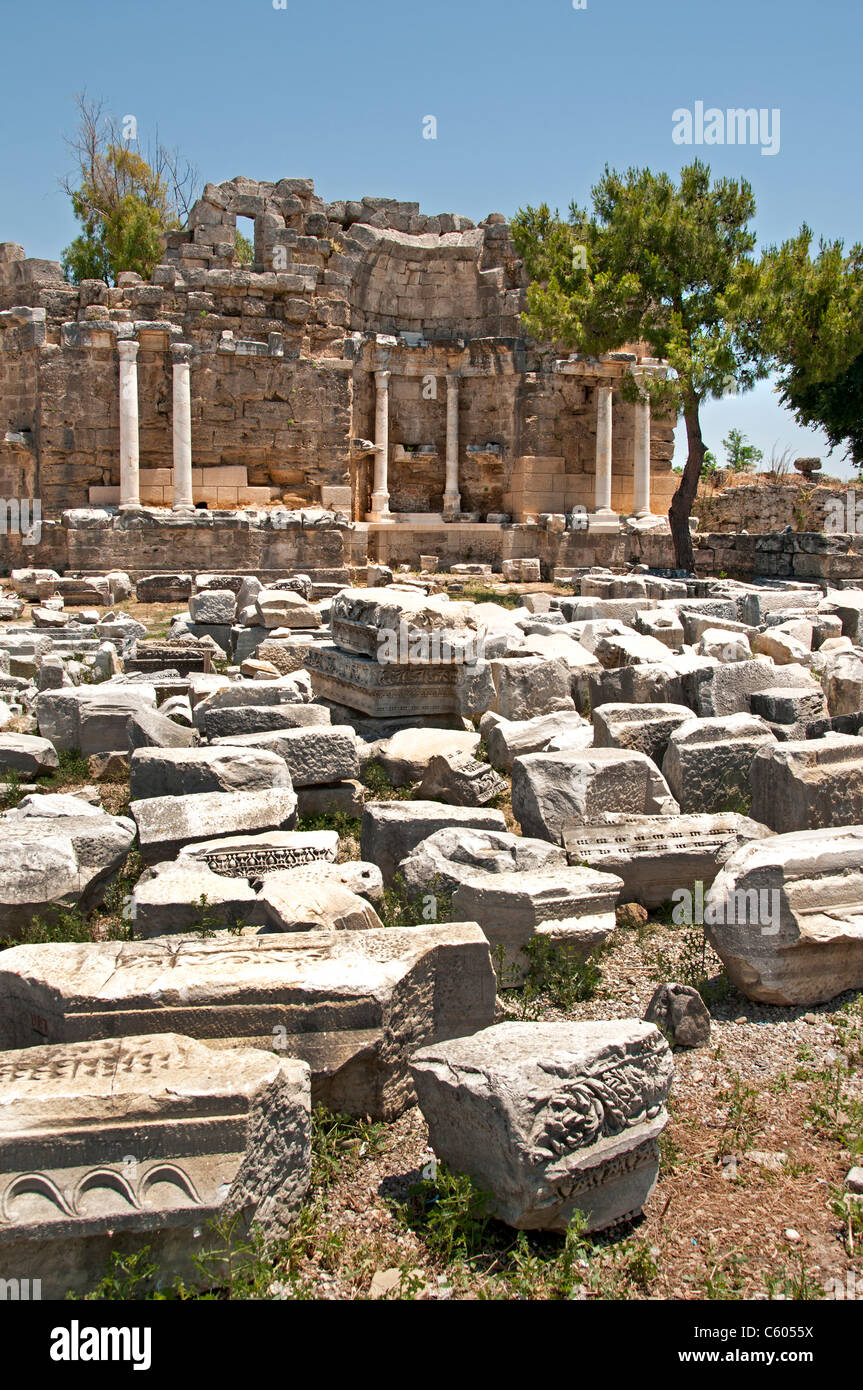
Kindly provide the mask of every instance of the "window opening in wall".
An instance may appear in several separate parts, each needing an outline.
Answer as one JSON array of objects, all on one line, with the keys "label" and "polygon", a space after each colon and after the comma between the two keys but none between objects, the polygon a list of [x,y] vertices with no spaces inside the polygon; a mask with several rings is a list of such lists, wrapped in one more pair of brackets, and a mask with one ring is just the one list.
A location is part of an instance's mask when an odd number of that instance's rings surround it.
[{"label": "window opening in wall", "polygon": [[254,250],[254,243],[255,225],[254,218],[237,215],[236,223],[235,260],[238,265],[252,265],[255,259]]}]

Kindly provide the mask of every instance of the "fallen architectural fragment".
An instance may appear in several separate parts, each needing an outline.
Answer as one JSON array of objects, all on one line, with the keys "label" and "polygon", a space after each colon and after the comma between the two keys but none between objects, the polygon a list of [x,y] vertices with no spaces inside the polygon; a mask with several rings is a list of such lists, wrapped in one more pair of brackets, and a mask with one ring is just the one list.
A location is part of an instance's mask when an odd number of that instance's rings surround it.
[{"label": "fallen architectural fragment", "polygon": [[81,1295],[100,1281],[115,1251],[128,1255],[147,1246],[165,1285],[178,1276],[194,1283],[200,1277],[192,1257],[222,1244],[211,1223],[239,1216],[269,1239],[286,1236],[308,1186],[310,1165],[310,1071],[304,1062],[242,1047],[221,1054],[192,1039],[168,1033],[33,1047],[0,1055],[0,1262],[18,1278],[40,1280],[43,1298],[63,1299],[68,1291]]},{"label": "fallen architectural fragment", "polygon": [[135,840],[135,824],[126,817],[113,817],[79,797],[34,793],[23,798],[16,809],[0,815],[0,935],[17,938],[34,918],[51,919],[58,910],[79,906],[84,912],[99,904],[111,879],[119,872]]},{"label": "fallen architectural fragment", "polygon": [[297,797],[291,785],[269,790],[197,793],[185,796],[160,796],[132,802],[129,809],[137,824],[142,858],[149,863],[174,857],[182,847],[192,841],[212,838],[214,832],[227,836],[242,831],[290,828],[296,819]]},{"label": "fallen architectural fragment", "polygon": [[614,874],[623,879],[620,902],[637,902],[648,908],[655,908],[670,900],[675,890],[698,883],[709,884],[729,857],[752,840],[768,837],[770,833],[766,826],[737,813],[667,816],[650,816],[607,813],[591,826],[578,823],[564,825],[563,842],[570,864],[582,864]]},{"label": "fallen architectural fragment", "polygon": [[490,808],[463,808],[432,801],[378,802],[366,802],[361,823],[361,855],[363,859],[378,864],[386,884],[391,883],[401,862],[424,840],[437,831],[451,827],[506,832],[506,822],[502,811]]},{"label": "fallen architectural fragment", "polygon": [[204,864],[216,874],[255,880],[280,871],[335,861],[338,849],[338,832],[329,830],[307,832],[272,830],[263,833],[227,836],[187,843],[180,850],[177,862],[196,861]]},{"label": "fallen architectural fragment", "polygon": [[482,762],[466,753],[433,754],[417,793],[421,799],[442,801],[447,804],[466,807],[472,807],[488,805],[507,792],[507,784],[488,763]]},{"label": "fallen architectural fragment", "polygon": [[541,838],[560,844],[564,825],[577,821],[587,824],[598,819],[605,812],[630,812],[634,814],[677,814],[679,807],[661,773],[646,755],[637,750],[603,749],[532,754],[515,759],[512,776],[512,810],[525,835]]},{"label": "fallen architectural fragment", "polygon": [[747,809],[750,798],[749,775],[753,760],[762,749],[774,749],[776,741],[768,725],[756,715],[738,714],[714,719],[692,719],[671,732],[661,770],[683,813],[715,813]]},{"label": "fallen architectural fragment", "polygon": [[669,1047],[655,1026],[634,1020],[580,1023],[506,1023],[414,1053],[410,1064],[434,1153],[454,1171],[469,1174],[480,1188],[491,1195],[491,1213],[518,1229],[565,1230],[577,1210],[586,1213],[588,1230],[601,1230],[641,1211],[658,1178],[658,1137],[667,1123],[665,1105],[674,1071]]},{"label": "fallen architectural fragment", "polygon": [[659,986],[652,997],[644,1014],[644,1021],[655,1024],[666,1038],[671,1046],[691,1048],[706,1046],[710,1039],[710,1014],[698,990],[691,986],[674,983],[667,983]]},{"label": "fallen architectural fragment", "polygon": [[493,1023],[496,982],[487,940],[476,923],[460,923],[363,931],[279,933],[238,938],[222,934],[203,940],[168,938],[141,942],[49,945],[13,948],[0,955],[0,1045],[10,1048],[175,1030],[223,1047],[247,1044],[304,1059],[312,1070],[312,1100],[336,1111],[391,1119],[414,1101],[407,1061],[410,1052],[428,1042],[468,1034]]},{"label": "fallen architectural fragment", "polygon": [[725,863],[704,903],[705,932],[736,986],[749,998],[759,1002],[786,1005],[811,1005],[831,999],[844,991],[863,987],[863,826],[846,827],[777,835],[742,848]]},{"label": "fallen architectural fragment", "polygon": [[752,794],[751,816],[780,833],[856,824],[863,820],[863,743],[854,735],[830,733],[821,739],[794,741],[764,747],[752,761],[750,775]]}]

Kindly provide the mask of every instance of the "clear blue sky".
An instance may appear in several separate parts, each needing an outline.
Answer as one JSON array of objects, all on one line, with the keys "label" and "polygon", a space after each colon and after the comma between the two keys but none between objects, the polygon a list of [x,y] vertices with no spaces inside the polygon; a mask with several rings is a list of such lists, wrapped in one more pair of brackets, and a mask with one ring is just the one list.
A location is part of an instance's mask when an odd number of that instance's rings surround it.
[{"label": "clear blue sky", "polygon": [[[591,0],[580,11],[568,0],[294,0],[278,11],[270,0],[66,0],[33,1],[4,8],[2,34],[4,138],[0,144],[0,240],[19,241],[30,255],[55,258],[76,231],[70,208],[56,181],[71,166],[63,138],[73,126],[75,93],[103,98],[113,115],[136,115],[142,145],[157,127],[163,143],[181,148],[207,180],[311,176],[325,200],[374,194],[417,200],[425,212],[458,211],[475,218],[545,200],[564,209],[572,198],[584,203],[603,166],[647,165],[674,173],[698,153],[719,173],[749,178],[757,195],[760,244],[781,240],[807,221],[819,236],[863,241],[860,56],[863,51],[863,8],[857,0]],[[780,108],[781,148],[775,156],[762,155],[759,146],[680,147],[672,142],[672,112],[699,102],[708,107]],[[766,384],[751,394],[705,408],[705,434],[716,451],[728,427],[737,424],[768,454],[775,444],[805,453],[827,453],[819,434],[798,430]],[[437,140],[422,139],[422,121],[429,114],[438,120]],[[847,475],[836,455],[825,468]]]}]

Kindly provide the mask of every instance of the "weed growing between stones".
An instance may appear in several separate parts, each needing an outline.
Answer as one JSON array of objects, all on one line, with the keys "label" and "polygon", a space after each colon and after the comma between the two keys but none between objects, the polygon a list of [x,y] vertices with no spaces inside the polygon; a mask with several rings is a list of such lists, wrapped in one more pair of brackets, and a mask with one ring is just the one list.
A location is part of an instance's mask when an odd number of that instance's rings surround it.
[{"label": "weed growing between stones", "polygon": [[412,787],[398,788],[393,785],[381,762],[377,759],[371,759],[362,770],[361,781],[377,800],[409,800],[412,795]]},{"label": "weed growing between stones", "polygon": [[489,1196],[466,1175],[453,1173],[440,1163],[433,1179],[424,1179],[409,1190],[408,1201],[397,1210],[402,1222],[422,1240],[432,1258],[446,1265],[454,1293],[479,1280],[476,1296],[483,1301],[518,1299],[569,1300],[591,1297],[621,1299],[649,1292],[659,1272],[655,1250],[644,1241],[607,1233],[595,1239],[585,1234],[587,1222],[583,1213],[577,1212],[565,1233],[515,1231],[489,1215]]},{"label": "weed growing between stones", "polygon": [[433,924],[437,922],[447,922],[453,920],[453,894],[441,888],[441,881],[437,876],[422,894],[410,895],[401,874],[396,874],[391,885],[385,888],[382,903],[377,910],[384,927],[407,927]]},{"label": "weed growing between stones", "polygon": [[527,968],[522,981],[521,973],[508,965],[505,948],[499,945],[492,953],[500,987],[507,990],[507,1004],[511,1006],[508,1017],[521,1021],[536,1021],[548,1007],[567,1012],[577,1004],[593,998],[602,980],[602,972],[597,960],[605,951],[604,946],[593,952],[593,957],[585,959],[570,946],[555,942],[545,935],[537,935],[520,949],[527,960]]},{"label": "weed growing between stones", "polygon": [[[722,962],[710,946],[702,925],[695,924],[676,929],[674,945],[668,949],[661,947],[652,952],[651,976],[658,983],[673,981],[696,989],[708,1007],[714,1006],[728,997],[732,987]],[[668,924],[671,920],[671,904],[664,904],[655,915]]]},{"label": "weed growing between stones", "polygon": [[459,601],[467,601],[477,603],[494,603],[508,609],[514,609],[522,606],[522,595],[518,593],[503,593],[494,588],[484,587],[480,585],[465,584],[462,589],[456,596]]},{"label": "weed growing between stones", "polygon": [[5,780],[3,790],[0,796],[0,811],[16,809],[25,794],[22,785],[21,775],[13,769],[5,773]]},{"label": "weed growing between stones", "polygon": [[382,1123],[331,1112],[319,1104],[312,1110],[312,1161],[311,1182],[312,1188],[322,1189],[332,1183],[344,1169],[346,1165],[355,1166],[361,1159],[378,1155],[386,1143],[387,1127]]}]

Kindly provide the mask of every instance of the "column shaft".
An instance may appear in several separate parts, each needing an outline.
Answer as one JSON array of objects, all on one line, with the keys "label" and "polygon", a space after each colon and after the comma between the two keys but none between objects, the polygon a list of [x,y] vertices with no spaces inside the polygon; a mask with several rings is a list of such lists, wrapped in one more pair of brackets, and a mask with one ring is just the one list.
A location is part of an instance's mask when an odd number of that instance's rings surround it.
[{"label": "column shaft", "polygon": [[374,482],[371,504],[371,516],[375,519],[389,515],[388,468],[389,442],[389,389],[390,371],[379,370],[375,372],[376,396],[375,423],[375,449]]},{"label": "column shaft", "polygon": [[634,420],[634,478],[633,511],[636,516],[650,516],[650,402],[647,398],[636,401]]},{"label": "column shaft", "polygon": [[611,514],[612,462],[612,387],[603,385],[597,388],[596,462],[595,467],[595,508],[597,513]]},{"label": "column shaft", "polygon": [[447,375],[446,452],[446,464],[444,502],[444,512],[451,515],[459,512],[461,507],[458,477],[459,463],[459,377],[455,375]]},{"label": "column shaft", "polygon": [[176,348],[173,354],[173,394],[172,417],[173,457],[173,511],[178,512],[193,512],[191,414],[190,369],[188,349]]},{"label": "column shaft", "polygon": [[119,366],[120,501],[120,510],[140,509],[139,460],[139,423],[137,357],[139,346],[137,341],[121,338],[118,342]]}]

